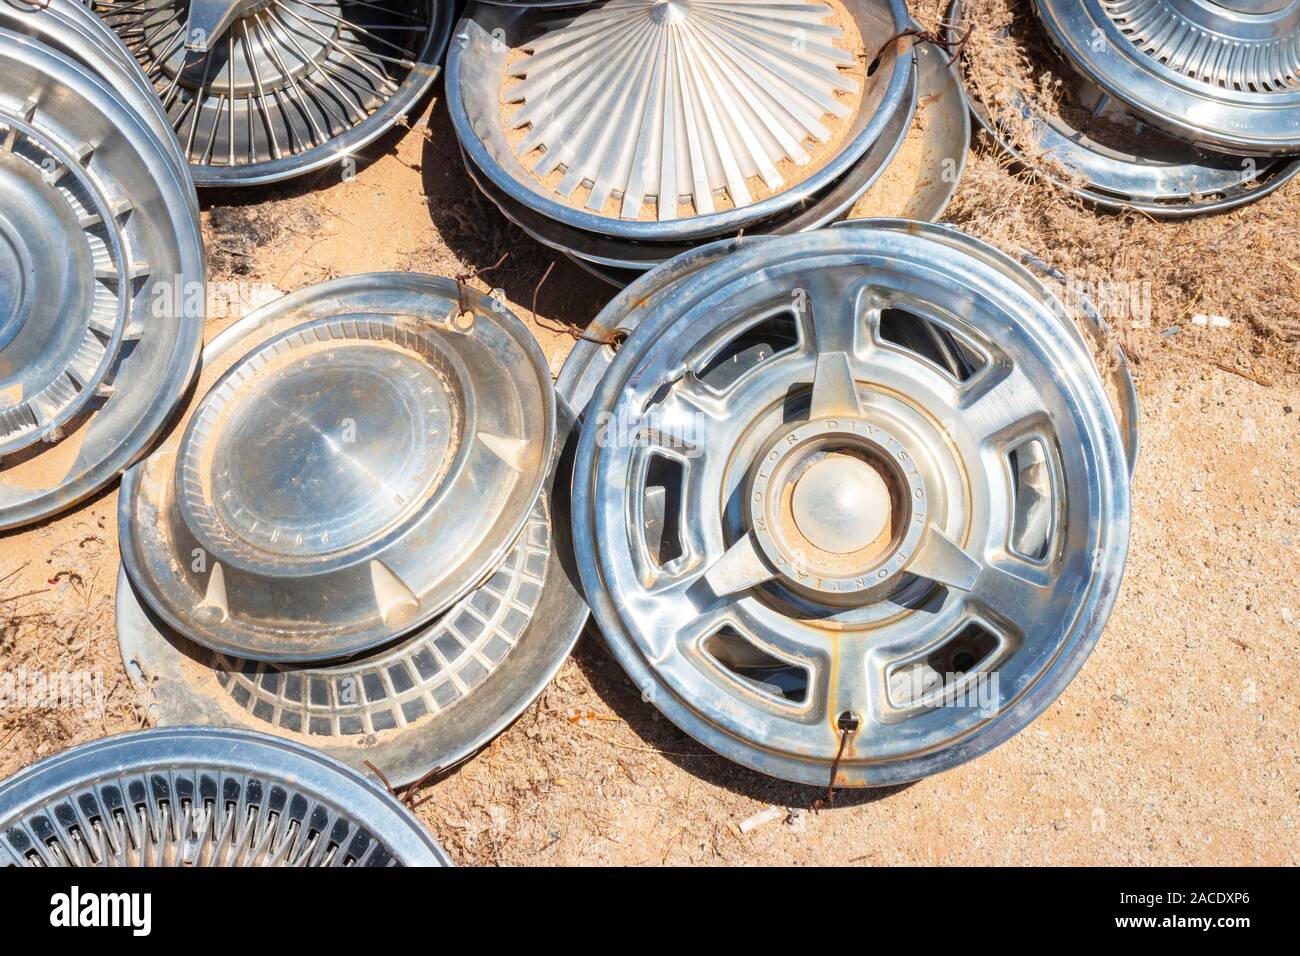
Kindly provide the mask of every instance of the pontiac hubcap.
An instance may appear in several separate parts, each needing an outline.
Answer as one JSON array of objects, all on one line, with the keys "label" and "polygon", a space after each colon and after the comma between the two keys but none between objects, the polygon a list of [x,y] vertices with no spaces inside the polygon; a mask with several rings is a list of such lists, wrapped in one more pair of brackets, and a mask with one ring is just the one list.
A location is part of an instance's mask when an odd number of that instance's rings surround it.
[{"label": "pontiac hubcap", "polygon": [[[834,763],[840,785],[875,785],[917,778],[969,758],[1017,732],[1058,694],[1088,654],[1114,595],[1127,538],[1127,472],[1118,428],[1083,342],[1015,271],[1021,267],[970,239],[937,241],[921,231],[868,226],[756,242],[656,290],[629,289],[628,303],[641,320],[615,355],[585,414],[603,425],[584,429],[574,481],[574,535],[585,590],[609,646],[648,699],[693,736],[747,766],[790,779],[824,784]],[[945,706],[948,691],[984,695],[982,708]],[[604,326],[618,328],[618,315],[601,316]]]}]

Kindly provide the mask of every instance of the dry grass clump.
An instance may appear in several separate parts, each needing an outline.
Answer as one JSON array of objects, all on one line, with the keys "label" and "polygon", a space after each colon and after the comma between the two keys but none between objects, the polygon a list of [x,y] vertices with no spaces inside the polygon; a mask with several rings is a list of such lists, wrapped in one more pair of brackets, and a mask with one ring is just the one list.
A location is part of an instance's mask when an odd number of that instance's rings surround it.
[{"label": "dry grass clump", "polygon": [[112,580],[114,536],[111,528],[78,521],[72,536],[54,539],[54,525],[45,530],[51,543],[44,560],[32,560],[6,568],[0,579],[0,779],[35,760],[97,738],[144,726],[144,714],[117,653],[112,593],[106,582]]},{"label": "dry grass clump", "polygon": [[1070,65],[1057,53],[1028,0],[969,0],[964,6],[961,32],[972,27],[963,68],[968,90],[1012,144],[1034,163],[1043,163],[1051,173],[1074,179],[1078,176],[1037,147],[1034,127],[1037,120],[1057,120],[1097,143],[1129,154],[1186,153],[1187,148],[1116,110],[1094,115],[1091,104],[1079,97],[1081,89]]},{"label": "dry grass clump", "polygon": [[[985,136],[977,136],[967,169],[945,220],[1009,252],[1031,252],[1070,276],[1072,293],[1088,294],[1112,326],[1142,376],[1186,368],[1190,364],[1223,366],[1265,381],[1300,374],[1300,186],[1294,182],[1256,203],[1227,213],[1181,221],[1158,221],[1139,213],[1110,213],[1091,207],[1068,191],[1025,169]],[[1043,36],[1028,0],[976,0],[966,5],[968,23],[974,27],[965,49],[965,75],[969,90],[997,110],[1007,110],[1018,94],[1032,97],[1037,110],[1071,111],[1069,88],[1058,79],[1059,62]],[[947,3],[925,2],[912,11],[928,26],[941,22]],[[1099,120],[1088,131],[1100,139],[1108,134]],[[1156,147],[1167,140],[1148,133]],[[1227,318],[1227,327],[1210,316]]]}]

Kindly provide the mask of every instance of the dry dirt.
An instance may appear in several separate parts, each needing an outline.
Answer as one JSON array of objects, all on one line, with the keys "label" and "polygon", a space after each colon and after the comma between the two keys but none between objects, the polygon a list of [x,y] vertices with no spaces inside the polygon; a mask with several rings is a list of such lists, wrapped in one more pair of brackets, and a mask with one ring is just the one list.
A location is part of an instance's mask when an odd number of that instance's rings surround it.
[{"label": "dry dirt", "polygon": [[[821,792],[764,778],[706,752],[644,703],[591,632],[540,700],[480,755],[421,790],[421,815],[458,863],[799,864],[885,863],[1300,864],[1300,715],[1293,688],[1300,643],[1300,368],[1295,344],[1300,328],[1300,183],[1234,214],[1175,225],[1094,213],[1015,176],[979,146],[951,211],[954,222],[1006,246],[1031,249],[1084,278],[1147,284],[1150,320],[1120,317],[1114,323],[1133,356],[1141,401],[1143,453],[1135,484],[1132,548],[1119,604],[1096,650],[1076,680],[1043,716],[1011,741],[975,762],[917,784],[875,792],[845,792],[818,814],[808,809]],[[515,311],[531,323],[556,371],[573,339],[564,329],[592,317],[612,292],[505,223],[465,178],[443,106],[436,103],[424,121],[385,140],[348,182],[332,170],[283,188],[205,197],[205,223],[214,287],[209,336],[263,299],[338,275],[385,268],[465,276],[480,288],[501,287]],[[104,674],[105,713],[0,708],[0,776],[73,744],[141,726],[141,708],[120,664],[113,626],[117,497],[114,489],[39,527],[0,536],[0,671],[93,670]],[[790,810],[786,817],[741,836],[735,825],[770,804]],[[1227,316],[1227,328],[1193,325],[1197,312]]]}]

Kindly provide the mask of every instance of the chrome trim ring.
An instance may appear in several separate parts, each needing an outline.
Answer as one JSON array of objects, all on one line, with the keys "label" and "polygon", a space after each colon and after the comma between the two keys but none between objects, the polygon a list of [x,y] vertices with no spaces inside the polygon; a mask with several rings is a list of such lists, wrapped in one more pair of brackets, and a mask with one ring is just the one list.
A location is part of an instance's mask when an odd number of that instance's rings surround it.
[{"label": "chrome trim ring", "polygon": [[[971,142],[971,122],[957,62],[949,63],[949,54],[928,42],[914,46],[919,83],[916,114],[924,114],[925,124],[920,130],[923,166],[905,207],[899,214],[902,218],[920,221],[936,222],[943,216],[965,171]],[[854,204],[854,208],[868,201],[874,190],[884,190],[887,182],[876,180]],[[844,215],[851,218],[856,214],[851,207]]]},{"label": "chrome trim ring", "polygon": [[[1118,427],[1089,353],[1039,298],[983,261],[948,244],[902,231],[841,228],[763,241],[698,272],[666,295],[619,350],[587,409],[602,425],[583,429],[574,481],[574,546],[590,605],[611,649],[646,698],[695,739],[743,765],[786,779],[824,785],[837,765],[836,786],[893,785],[949,768],[979,755],[1022,729],[1058,696],[1087,658],[1114,603],[1127,549],[1130,504],[1125,457]],[[878,471],[890,494],[833,501],[820,513],[790,496],[811,475],[822,488],[826,461],[845,455]],[[972,361],[962,377],[882,332],[897,312],[946,329]],[[780,318],[797,330],[791,345],[737,375],[728,360],[740,335]],[[826,533],[836,515],[865,535],[884,508],[894,525],[865,552],[840,553]],[[796,543],[778,564],[755,536],[759,522],[772,526],[771,498],[781,502],[781,533]],[[770,465],[804,470],[756,503],[752,486]],[[944,707],[949,692],[968,697],[974,687],[988,688],[989,699],[978,707]],[[815,444],[795,433],[811,421],[820,431]],[[907,543],[915,523],[924,526],[914,551]],[[931,678],[954,677],[938,697]],[[671,530],[656,522],[659,514],[678,517]],[[911,486],[914,469],[923,485],[923,502]],[[904,449],[889,454],[886,433]]]},{"label": "chrome trim ring", "polygon": [[452,866],[451,860],[419,821],[384,789],[343,765],[311,749],[270,736],[242,731],[192,727],[139,731],[97,740],[49,757],[0,782],[0,866],[83,867],[146,866],[300,866],[323,867]]}]

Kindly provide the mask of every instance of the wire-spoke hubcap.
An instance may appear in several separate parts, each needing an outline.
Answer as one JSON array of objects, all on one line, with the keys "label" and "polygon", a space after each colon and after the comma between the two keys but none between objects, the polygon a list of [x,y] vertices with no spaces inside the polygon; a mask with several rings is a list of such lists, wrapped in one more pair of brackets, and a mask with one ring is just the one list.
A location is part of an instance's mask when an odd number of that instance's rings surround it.
[{"label": "wire-spoke hubcap", "polygon": [[92,0],[93,6],[133,52],[161,100],[199,185],[227,185],[275,181],[340,161],[387,129],[416,101],[434,79],[450,28],[450,5],[429,0],[142,0],[130,3],[113,0]]},{"label": "wire-spoke hubcap", "polygon": [[774,775],[824,785],[838,757],[840,785],[886,784],[917,778],[971,758],[1012,735],[1052,701],[1082,664],[1109,611],[1127,547],[1127,472],[1119,432],[1087,350],[1044,300],[988,247],[938,241],[904,230],[848,228],[764,241],[695,272],[664,292],[615,357],[589,408],[575,476],[575,541],[588,598],[612,649],[649,699],[688,732],[731,758]]},{"label": "wire-spoke hubcap", "polygon": [[[177,46],[173,31],[145,29],[140,40],[169,82],[177,79],[186,90],[229,96],[245,97],[285,90],[319,69],[339,41],[340,5],[336,2],[307,3],[302,0],[256,0],[250,3],[231,5],[232,20],[221,27],[221,34],[211,34],[195,24],[193,3],[186,35],[192,38],[211,36],[211,50],[195,46],[192,40]],[[276,46],[288,47],[288,34],[273,34],[262,28],[269,20],[273,3],[284,11],[287,23],[300,16],[306,25],[294,32],[293,57],[285,58],[276,55]],[[251,42],[232,42],[246,33]],[[157,25],[170,22],[158,12]],[[229,40],[224,51],[220,40],[228,35]],[[198,54],[212,52],[214,61]],[[286,37],[280,45],[274,42],[281,36]]]}]

